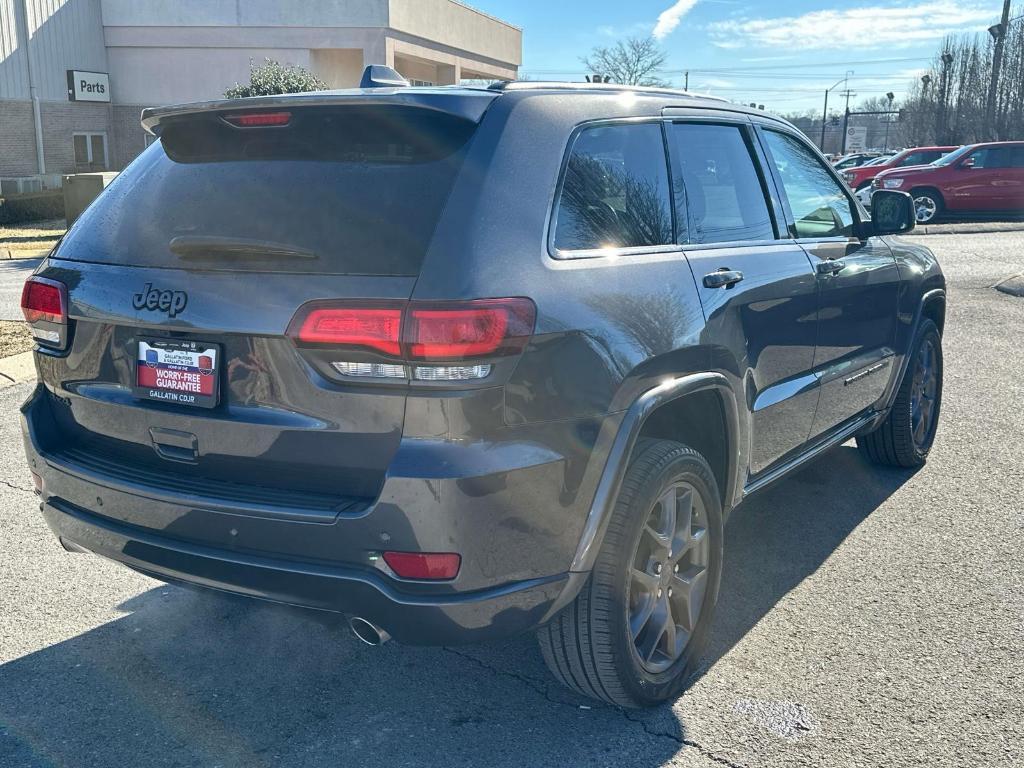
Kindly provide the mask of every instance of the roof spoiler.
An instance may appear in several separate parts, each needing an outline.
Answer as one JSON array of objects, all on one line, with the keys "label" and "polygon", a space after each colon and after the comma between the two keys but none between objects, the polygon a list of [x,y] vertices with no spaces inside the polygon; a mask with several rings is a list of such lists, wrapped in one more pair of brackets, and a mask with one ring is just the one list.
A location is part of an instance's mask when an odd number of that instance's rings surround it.
[{"label": "roof spoiler", "polygon": [[495,91],[464,89],[429,89],[378,86],[368,89],[359,89],[301,93],[239,99],[230,99],[145,109],[142,113],[141,125],[148,133],[159,137],[164,122],[220,114],[231,114],[298,109],[310,107],[375,106],[390,105],[419,109],[450,115],[470,122],[479,123],[490,104],[500,94]]}]

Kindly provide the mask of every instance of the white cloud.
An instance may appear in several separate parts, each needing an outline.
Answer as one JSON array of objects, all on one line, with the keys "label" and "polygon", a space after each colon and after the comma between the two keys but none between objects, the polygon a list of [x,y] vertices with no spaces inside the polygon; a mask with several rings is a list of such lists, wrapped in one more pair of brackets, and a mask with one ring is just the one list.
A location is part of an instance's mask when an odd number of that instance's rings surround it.
[{"label": "white cloud", "polygon": [[679,25],[686,14],[697,4],[698,0],[679,0],[662,12],[658,17],[652,33],[653,37],[659,41],[663,40],[673,32]]},{"label": "white cloud", "polygon": [[981,30],[991,23],[992,9],[953,0],[936,0],[901,6],[870,6],[840,10],[813,11],[799,16],[772,18],[744,18],[715,22],[709,25],[713,44],[723,48],[738,49],[754,44],[766,47],[812,49],[876,48],[881,47],[904,48],[959,32]]},{"label": "white cloud", "polygon": [[730,88],[736,85],[735,81],[714,77],[708,77],[706,78],[702,78],[696,87],[709,89],[714,88]]}]

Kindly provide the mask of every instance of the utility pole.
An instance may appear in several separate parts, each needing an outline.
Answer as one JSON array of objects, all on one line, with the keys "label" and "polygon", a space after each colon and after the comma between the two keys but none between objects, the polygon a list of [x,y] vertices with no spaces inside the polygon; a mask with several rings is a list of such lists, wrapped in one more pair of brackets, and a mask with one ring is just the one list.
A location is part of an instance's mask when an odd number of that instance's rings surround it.
[{"label": "utility pole", "polygon": [[850,115],[849,102],[851,96],[855,94],[848,87],[843,93],[846,97],[844,114],[841,156],[846,153],[849,119]]},{"label": "utility pole", "polygon": [[689,72],[690,71],[685,71],[685,79],[684,90],[688,92]]},{"label": "utility pole", "polygon": [[995,139],[995,115],[997,91],[1004,43],[1009,27],[1010,0],[1004,0],[1000,24],[991,26],[988,30],[994,41],[992,70],[987,102],[985,120],[985,138],[989,140]]}]

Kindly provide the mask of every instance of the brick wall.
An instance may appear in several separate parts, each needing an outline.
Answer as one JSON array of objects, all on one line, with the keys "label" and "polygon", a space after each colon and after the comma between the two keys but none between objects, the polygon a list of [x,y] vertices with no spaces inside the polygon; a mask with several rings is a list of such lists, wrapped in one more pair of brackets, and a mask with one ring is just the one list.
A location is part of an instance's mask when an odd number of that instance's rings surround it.
[{"label": "brick wall", "polygon": [[111,170],[121,170],[146,148],[145,139],[146,135],[140,124],[140,119],[143,106],[132,106],[116,105],[113,109],[111,153]]},{"label": "brick wall", "polygon": [[46,167],[48,173],[75,173],[74,152],[72,134],[79,132],[89,132],[106,133],[108,137],[108,163],[112,163],[114,154],[113,139],[110,123],[111,107],[107,104],[92,104],[80,102],[41,102],[41,109]]},{"label": "brick wall", "polygon": [[0,177],[15,177],[35,175],[38,171],[35,146],[33,111],[31,101],[0,100]]}]

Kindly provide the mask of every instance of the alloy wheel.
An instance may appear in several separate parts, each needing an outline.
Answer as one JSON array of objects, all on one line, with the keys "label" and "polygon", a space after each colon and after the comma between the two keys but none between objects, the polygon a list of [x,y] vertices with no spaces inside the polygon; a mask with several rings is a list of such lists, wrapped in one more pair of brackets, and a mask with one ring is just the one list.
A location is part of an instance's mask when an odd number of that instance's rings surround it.
[{"label": "alloy wheel", "polygon": [[707,589],[710,543],[707,531],[707,514],[702,498],[694,486],[686,482],[677,482],[665,490],[648,514],[631,565],[629,593],[629,625],[633,644],[641,664],[647,671],[655,673],[665,671],[683,655],[700,617]]},{"label": "alloy wheel", "polygon": [[927,195],[922,195],[914,198],[914,203],[916,219],[920,223],[926,223],[934,219],[938,211],[938,205],[935,199]]},{"label": "alloy wheel", "polygon": [[938,391],[938,365],[936,348],[932,339],[925,339],[918,351],[915,366],[911,391],[911,430],[915,445],[919,448],[925,447],[933,427]]}]

